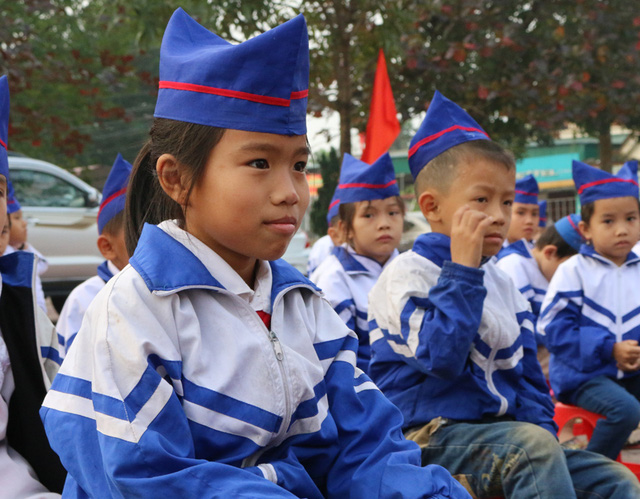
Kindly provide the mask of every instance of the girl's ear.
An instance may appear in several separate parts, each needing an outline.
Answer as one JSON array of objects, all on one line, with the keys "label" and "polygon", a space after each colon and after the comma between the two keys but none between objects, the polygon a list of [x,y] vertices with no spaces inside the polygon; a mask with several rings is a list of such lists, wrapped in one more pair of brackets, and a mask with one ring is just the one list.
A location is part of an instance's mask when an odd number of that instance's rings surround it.
[{"label": "girl's ear", "polygon": [[591,239],[591,234],[589,225],[584,222],[585,221],[580,221],[578,226],[580,231],[585,239],[585,240],[590,241]]},{"label": "girl's ear", "polygon": [[159,182],[164,192],[181,206],[184,206],[188,190],[185,180],[184,170],[173,155],[169,154],[163,154],[158,159],[156,163],[156,170]]},{"label": "girl's ear", "polygon": [[422,192],[418,198],[418,204],[421,211],[429,223],[440,222],[442,218],[439,208],[439,204],[438,202],[439,198],[436,192],[428,189]]}]

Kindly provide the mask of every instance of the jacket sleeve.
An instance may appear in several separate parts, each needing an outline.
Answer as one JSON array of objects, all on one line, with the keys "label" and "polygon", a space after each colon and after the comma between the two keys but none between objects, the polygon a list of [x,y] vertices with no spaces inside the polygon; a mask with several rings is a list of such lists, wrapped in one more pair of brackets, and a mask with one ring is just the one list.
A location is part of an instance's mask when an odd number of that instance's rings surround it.
[{"label": "jacket sleeve", "polygon": [[517,313],[517,318],[520,325],[523,348],[523,372],[520,378],[520,388],[518,392],[518,399],[516,409],[516,420],[521,421],[526,421],[543,427],[557,437],[557,426],[553,420],[555,409],[550,396],[550,392],[537,358],[537,347],[532,328],[533,314],[528,310]]},{"label": "jacket sleeve", "polygon": [[416,444],[405,439],[402,432],[403,419],[400,412],[377,388],[367,375],[355,367],[357,340],[330,314],[324,314],[319,319],[325,328],[335,331],[344,331],[344,339],[327,342],[316,341],[316,348],[321,363],[328,362],[325,377],[326,388],[332,422],[338,433],[338,447],[326,478],[327,497],[369,498],[376,497],[469,498],[467,492],[445,469],[434,465],[421,467],[421,452]]},{"label": "jacket sleeve", "polygon": [[[210,498],[296,497],[285,489],[266,479],[265,470],[257,467],[242,468],[210,459],[196,459],[192,433],[193,429],[185,414],[181,401],[183,379],[178,355],[169,335],[160,333],[171,319],[160,314],[155,315],[137,304],[135,311],[123,301],[136,302],[128,297],[118,302],[98,303],[90,308],[81,330],[41,409],[41,415],[52,446],[78,487],[90,497],[187,497]],[[141,331],[154,331],[152,335],[144,334],[145,341],[140,341]],[[93,331],[103,331],[96,338]]]},{"label": "jacket sleeve", "polygon": [[325,270],[317,278],[316,283],[323,292],[325,297],[349,329],[356,331],[356,311],[355,302],[347,284],[344,274],[337,265],[326,265]]},{"label": "jacket sleeve", "polygon": [[612,354],[615,338],[605,327],[591,321],[588,325],[582,319],[583,294],[580,280],[574,268],[567,265],[561,265],[552,279],[550,286],[542,306],[542,311],[538,323],[538,329],[546,338],[546,343],[551,353],[560,361],[581,372],[591,372],[610,364],[615,364]]},{"label": "jacket sleeve", "polygon": [[370,331],[378,327],[397,354],[408,364],[418,371],[446,379],[454,379],[462,373],[468,358],[472,343],[479,330],[486,290],[483,284],[484,270],[464,266],[447,261],[438,276],[416,275],[415,269],[401,269],[381,286],[379,281],[370,296]]}]

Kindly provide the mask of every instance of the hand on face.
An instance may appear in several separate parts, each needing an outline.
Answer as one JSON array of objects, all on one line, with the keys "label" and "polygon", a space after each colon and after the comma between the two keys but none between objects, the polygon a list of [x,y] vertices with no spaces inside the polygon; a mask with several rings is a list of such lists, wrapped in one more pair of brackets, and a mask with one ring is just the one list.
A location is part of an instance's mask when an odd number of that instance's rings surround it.
[{"label": "hand on face", "polygon": [[486,233],[494,220],[493,217],[464,205],[455,212],[453,217],[451,229],[451,254],[453,262],[470,267],[479,267],[483,254],[483,247]]}]

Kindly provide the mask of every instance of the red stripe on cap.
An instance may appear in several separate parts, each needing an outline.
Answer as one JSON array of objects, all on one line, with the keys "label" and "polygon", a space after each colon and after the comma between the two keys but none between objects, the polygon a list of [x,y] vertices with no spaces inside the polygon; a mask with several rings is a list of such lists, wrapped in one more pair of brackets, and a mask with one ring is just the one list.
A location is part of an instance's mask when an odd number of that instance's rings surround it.
[{"label": "red stripe on cap", "polygon": [[6,143],[1,139],[0,140],[0,145],[1,145],[6,149],[8,149],[8,147]]},{"label": "red stripe on cap", "polygon": [[578,226],[576,226],[574,222],[570,216],[569,215],[568,220],[573,229],[582,237],[582,234]]},{"label": "red stripe on cap", "polygon": [[638,186],[637,182],[631,179],[609,178],[608,179],[604,179],[588,183],[581,186],[578,191],[578,194],[580,194],[586,189],[594,186],[599,185],[615,182],[623,182],[630,183],[634,185]]},{"label": "red stripe on cap", "polygon": [[515,190],[515,193],[518,194],[526,195],[531,196],[536,196],[537,198],[538,194],[536,193],[532,193],[524,191],[519,190]]},{"label": "red stripe on cap", "polygon": [[337,199],[336,200],[332,202],[329,206],[329,210],[341,202],[339,201],[341,200]]},{"label": "red stripe on cap", "polygon": [[337,188],[369,188],[373,189],[380,188],[385,188],[390,186],[396,184],[396,180],[395,179],[385,184],[376,184],[360,183],[340,184]]},{"label": "red stripe on cap", "polygon": [[457,130],[472,131],[480,133],[484,135],[488,138],[490,138],[488,134],[484,131],[480,129],[472,127],[466,127],[458,125],[455,125],[450,127],[435,134],[433,134],[422,139],[409,149],[408,157],[410,157],[417,152],[418,149],[427,143],[437,139],[443,135]]},{"label": "red stripe on cap", "polygon": [[180,82],[159,81],[159,89],[169,89],[189,91],[222,96],[240,99],[259,103],[284,107],[289,107],[292,100],[301,99],[308,96],[308,90],[292,92],[289,99],[261,95],[238,91],[207,86]]},{"label": "red stripe on cap", "polygon": [[103,202],[100,207],[98,214],[98,218],[99,217],[101,212],[106,205],[107,205],[116,198],[123,194],[125,194],[127,190],[127,186],[126,188],[121,189],[110,196],[105,200]]}]

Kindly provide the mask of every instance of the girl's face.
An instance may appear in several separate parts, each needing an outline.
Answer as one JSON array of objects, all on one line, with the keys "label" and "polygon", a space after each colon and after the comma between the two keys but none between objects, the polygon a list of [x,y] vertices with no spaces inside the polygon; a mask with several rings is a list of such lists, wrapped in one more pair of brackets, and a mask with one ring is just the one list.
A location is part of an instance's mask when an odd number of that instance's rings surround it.
[{"label": "girl's face", "polygon": [[211,153],[200,181],[194,187],[185,210],[185,229],[210,247],[248,282],[252,281],[256,260],[275,260],[283,255],[292,237],[299,227],[309,202],[309,190],[305,170],[309,153],[305,136],[290,136],[234,130],[226,131]]},{"label": "girl's face", "polygon": [[511,221],[507,237],[510,244],[524,238],[529,241],[534,239],[539,223],[539,208],[538,204],[533,204],[513,202]]},{"label": "girl's face", "polygon": [[399,245],[403,228],[403,210],[394,196],[384,199],[355,202],[355,212],[347,239],[357,253],[371,258],[382,264],[386,262],[392,253]]},{"label": "girl's face", "polygon": [[22,210],[19,210],[7,216],[11,217],[11,222],[10,237],[9,244],[15,248],[19,248],[26,243],[27,239],[27,220],[23,216]]},{"label": "girl's face", "polygon": [[595,200],[593,214],[588,224],[580,221],[580,229],[586,239],[592,243],[595,250],[601,255],[607,258],[619,266],[624,263],[629,253],[640,237],[640,215],[638,207],[638,200],[631,196],[606,199]]}]

